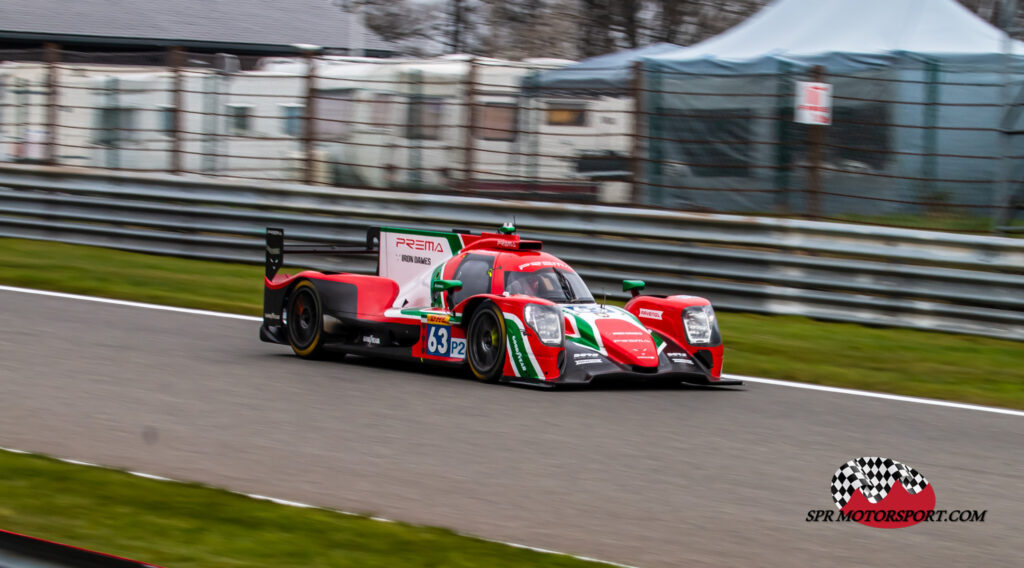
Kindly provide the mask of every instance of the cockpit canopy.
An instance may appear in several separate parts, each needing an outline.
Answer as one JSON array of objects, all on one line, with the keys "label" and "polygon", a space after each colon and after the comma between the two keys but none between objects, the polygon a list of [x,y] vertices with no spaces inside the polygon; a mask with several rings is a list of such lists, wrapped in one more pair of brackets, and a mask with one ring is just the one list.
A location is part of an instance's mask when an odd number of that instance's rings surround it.
[{"label": "cockpit canopy", "polygon": [[521,294],[538,297],[557,303],[593,303],[594,299],[584,282],[574,271],[552,267],[546,267],[531,271],[506,271],[504,277],[505,292],[511,295]]}]

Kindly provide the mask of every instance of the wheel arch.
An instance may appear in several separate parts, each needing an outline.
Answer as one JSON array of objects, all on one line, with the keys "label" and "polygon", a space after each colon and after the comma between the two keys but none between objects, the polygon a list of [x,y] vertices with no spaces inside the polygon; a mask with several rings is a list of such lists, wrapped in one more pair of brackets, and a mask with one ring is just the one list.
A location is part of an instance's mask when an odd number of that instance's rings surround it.
[{"label": "wheel arch", "polygon": [[[494,298],[488,295],[479,295],[470,298],[463,303],[461,315],[461,322],[460,324],[463,328],[468,330],[469,323],[472,319],[473,315],[485,301],[490,300],[494,301]],[[500,304],[498,309],[501,309]]]}]

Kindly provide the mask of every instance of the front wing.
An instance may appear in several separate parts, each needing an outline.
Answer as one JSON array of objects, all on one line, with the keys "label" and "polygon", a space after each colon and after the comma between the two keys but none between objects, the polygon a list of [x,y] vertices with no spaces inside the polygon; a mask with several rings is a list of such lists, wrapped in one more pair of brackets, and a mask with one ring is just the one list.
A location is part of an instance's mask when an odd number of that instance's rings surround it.
[{"label": "front wing", "polygon": [[[660,353],[657,367],[641,367],[622,364],[593,349],[567,340],[564,353],[555,359],[547,359],[547,365],[557,365],[558,369],[543,369],[546,379],[522,373],[506,374],[504,381],[540,386],[579,385],[608,381],[637,382],[676,382],[697,385],[722,386],[742,386],[742,381],[714,377],[702,361],[692,356],[684,349],[670,342]],[[510,343],[509,360],[516,356],[514,346]],[[538,358],[541,367],[545,366],[542,359]]]}]

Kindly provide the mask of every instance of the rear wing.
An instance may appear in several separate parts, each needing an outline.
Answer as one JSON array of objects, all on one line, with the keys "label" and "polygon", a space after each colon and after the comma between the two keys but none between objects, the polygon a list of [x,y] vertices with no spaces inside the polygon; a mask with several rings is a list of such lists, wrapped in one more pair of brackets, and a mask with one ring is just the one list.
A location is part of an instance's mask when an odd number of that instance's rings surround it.
[{"label": "rear wing", "polygon": [[372,227],[367,230],[365,247],[350,247],[330,245],[293,245],[285,246],[284,237],[284,230],[280,228],[266,228],[265,275],[268,280],[272,280],[282,266],[285,253],[294,254],[319,254],[340,256],[378,254],[381,228],[377,227]]},{"label": "rear wing", "polygon": [[516,250],[540,249],[541,242],[520,240],[518,236],[510,233],[490,233],[474,234],[468,230],[456,229],[445,231],[392,227],[369,227],[366,233],[365,247],[351,247],[328,245],[285,245],[283,228],[266,228],[266,278],[272,280],[282,266],[285,253],[294,254],[319,254],[340,256],[378,254],[378,276],[393,279],[403,291],[430,276],[449,259],[466,249],[489,244],[500,248]]}]

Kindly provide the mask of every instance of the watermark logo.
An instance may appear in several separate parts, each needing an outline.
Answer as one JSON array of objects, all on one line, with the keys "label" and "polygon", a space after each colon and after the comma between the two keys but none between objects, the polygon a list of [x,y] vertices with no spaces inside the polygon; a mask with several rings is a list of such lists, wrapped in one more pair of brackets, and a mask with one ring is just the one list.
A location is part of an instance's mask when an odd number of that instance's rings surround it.
[{"label": "watermark logo", "polygon": [[919,472],[911,466],[889,458],[881,457],[861,457],[847,462],[838,468],[832,478],[830,487],[833,500],[838,510],[809,510],[806,520],[810,522],[855,522],[871,527],[891,529],[909,527],[922,522],[984,522],[988,510],[937,510],[935,493],[929,481]]},{"label": "watermark logo", "polygon": [[935,493],[927,479],[912,467],[892,459],[880,457],[862,457],[850,461],[838,468],[832,479],[831,490],[833,499],[841,513],[864,525],[881,528],[900,528],[914,525],[924,520],[935,507]]}]

